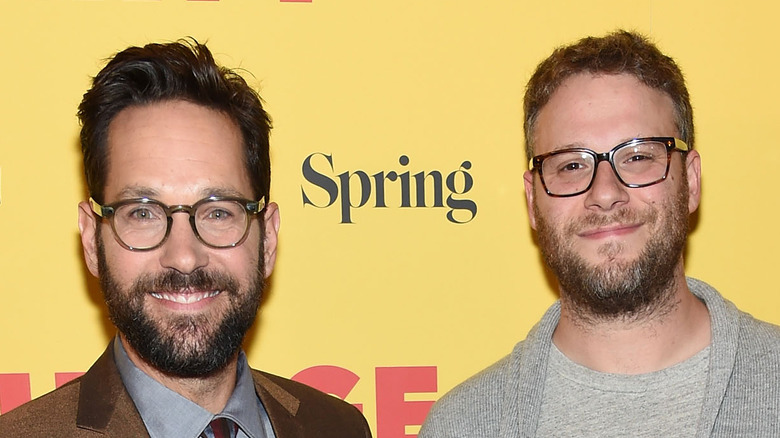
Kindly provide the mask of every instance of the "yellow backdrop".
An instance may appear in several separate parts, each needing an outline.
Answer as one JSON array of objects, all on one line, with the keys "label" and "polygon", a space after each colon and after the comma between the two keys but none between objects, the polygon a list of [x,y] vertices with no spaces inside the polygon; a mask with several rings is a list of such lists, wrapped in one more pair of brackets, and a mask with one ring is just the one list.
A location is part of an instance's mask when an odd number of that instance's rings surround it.
[{"label": "yellow backdrop", "polygon": [[[96,283],[84,269],[76,224],[76,204],[86,197],[77,140],[76,106],[104,59],[123,47],[191,35],[208,43],[222,63],[250,71],[274,119],[272,197],[281,207],[282,230],[277,268],[259,320],[246,343],[251,364],[260,368],[313,383],[362,407],[378,438],[413,436],[431,401],[470,375],[508,353],[557,296],[546,278],[527,221],[520,176],[524,170],[521,99],[525,82],[536,64],[557,45],[622,27],[644,31],[679,62],[687,77],[693,101],[703,172],[703,201],[687,253],[687,273],[710,282],[741,308],[764,320],[780,323],[780,288],[775,276],[780,235],[777,230],[780,149],[776,144],[778,88],[777,21],[780,6],[764,1],[727,2],[660,0],[632,1],[316,0],[301,3],[274,0],[150,1],[8,0],[0,3],[0,38],[3,42],[0,85],[0,411],[55,388],[55,377],[87,370],[113,334]],[[436,171],[442,178],[425,177],[425,199],[416,198],[420,178]]]}]

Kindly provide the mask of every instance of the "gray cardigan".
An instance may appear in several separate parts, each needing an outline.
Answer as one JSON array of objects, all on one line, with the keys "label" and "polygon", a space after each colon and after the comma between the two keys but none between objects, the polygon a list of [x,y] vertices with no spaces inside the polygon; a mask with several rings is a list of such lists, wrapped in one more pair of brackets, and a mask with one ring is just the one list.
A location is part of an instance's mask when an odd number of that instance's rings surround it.
[{"label": "gray cardigan", "polygon": [[[740,311],[710,286],[699,280],[687,278],[688,286],[693,293],[705,302],[710,314],[712,329],[712,338],[709,371],[703,408],[699,415],[697,437],[780,437],[780,327],[757,320],[748,314]],[[560,317],[560,303],[555,303],[529,333],[526,339],[518,343],[511,354],[456,387],[440,399],[432,408],[419,434],[419,438],[482,437],[486,438],[535,437],[540,410],[552,335]]]}]

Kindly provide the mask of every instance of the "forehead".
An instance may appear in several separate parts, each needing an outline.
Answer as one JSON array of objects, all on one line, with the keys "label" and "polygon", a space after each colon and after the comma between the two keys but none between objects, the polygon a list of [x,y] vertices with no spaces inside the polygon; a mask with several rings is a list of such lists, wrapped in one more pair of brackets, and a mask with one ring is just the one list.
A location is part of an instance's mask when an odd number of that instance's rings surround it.
[{"label": "forehead", "polygon": [[674,107],[671,99],[666,93],[646,86],[633,76],[626,74],[611,75],[583,73],[567,78],[552,95],[549,101],[540,111],[535,128],[535,155],[567,147],[587,147],[597,151],[604,151],[621,142],[634,137],[647,136],[677,136],[677,131],[674,118]]},{"label": "forehead", "polygon": [[168,101],[148,105],[128,107],[120,112],[110,123],[107,142],[108,150],[108,167],[105,191],[106,202],[116,201],[118,197],[132,197],[136,192],[151,193],[159,200],[171,203],[188,203],[213,194],[231,193],[247,197],[251,195],[249,179],[243,157],[243,141],[239,128],[230,118],[218,111],[185,101]]}]

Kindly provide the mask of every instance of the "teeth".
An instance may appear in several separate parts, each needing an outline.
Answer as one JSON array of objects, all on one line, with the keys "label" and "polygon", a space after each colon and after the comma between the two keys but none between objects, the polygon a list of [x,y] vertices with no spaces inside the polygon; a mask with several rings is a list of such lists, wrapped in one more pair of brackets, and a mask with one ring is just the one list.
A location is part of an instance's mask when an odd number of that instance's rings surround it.
[{"label": "teeth", "polygon": [[220,293],[220,291],[213,291],[211,292],[185,293],[152,292],[150,295],[158,299],[169,301],[181,304],[190,304],[198,302],[206,298],[214,297]]}]

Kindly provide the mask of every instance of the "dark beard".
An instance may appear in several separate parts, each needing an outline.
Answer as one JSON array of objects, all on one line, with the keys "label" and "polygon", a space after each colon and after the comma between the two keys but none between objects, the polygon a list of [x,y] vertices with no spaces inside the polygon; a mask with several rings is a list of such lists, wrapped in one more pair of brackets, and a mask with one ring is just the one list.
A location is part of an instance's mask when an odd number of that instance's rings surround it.
[{"label": "dark beard", "polygon": [[[253,323],[258,310],[264,285],[262,252],[256,274],[248,290],[239,291],[238,281],[224,273],[199,270],[187,275],[171,270],[156,275],[148,274],[136,279],[129,290],[124,290],[113,277],[107,263],[102,238],[98,235],[98,259],[101,284],[111,320],[134,350],[146,361],[163,373],[180,377],[204,377],[224,368],[240,349],[244,336]],[[144,312],[144,299],[148,292],[177,290],[190,287],[199,290],[218,290],[229,298],[229,308],[221,321],[210,321],[205,315],[168,317],[165,321],[156,321]]]},{"label": "dark beard", "polygon": [[606,244],[598,251],[608,259],[598,266],[591,266],[573,250],[570,242],[565,241],[565,236],[571,236],[583,227],[604,225],[612,223],[630,223],[640,215],[626,208],[610,216],[591,214],[580,222],[567,225],[562,236],[551,224],[545,221],[535,205],[539,246],[546,263],[558,279],[561,290],[561,301],[572,308],[572,316],[588,323],[615,319],[638,320],[670,311],[676,304],[674,298],[675,280],[674,273],[683,251],[688,232],[688,196],[686,183],[682,185],[671,201],[660,205],[658,211],[650,211],[642,217],[646,223],[651,224],[662,221],[635,261],[629,262],[617,262],[612,259],[624,249],[618,244]]}]

